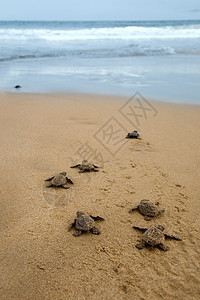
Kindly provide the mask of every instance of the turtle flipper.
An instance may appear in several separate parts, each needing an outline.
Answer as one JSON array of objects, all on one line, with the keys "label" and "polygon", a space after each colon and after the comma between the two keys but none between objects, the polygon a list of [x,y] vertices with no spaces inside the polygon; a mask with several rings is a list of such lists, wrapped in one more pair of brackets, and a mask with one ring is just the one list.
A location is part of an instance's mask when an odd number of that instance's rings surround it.
[{"label": "turtle flipper", "polygon": [[148,221],[152,219],[152,217],[146,216],[145,215],[144,220]]},{"label": "turtle flipper", "polygon": [[182,239],[176,236],[167,234],[163,234],[165,235],[165,238],[176,239],[174,240],[182,241]]},{"label": "turtle flipper", "polygon": [[171,248],[170,247],[163,244],[159,244],[160,245],[156,246],[162,250],[167,251]]},{"label": "turtle flipper", "polygon": [[94,168],[93,170],[94,172],[98,172],[99,170]]},{"label": "turtle flipper", "polygon": [[80,236],[83,232],[80,230],[76,230],[73,234],[74,237],[76,237]]},{"label": "turtle flipper", "polygon": [[133,226],[133,228],[138,230],[145,231],[148,229],[146,228],[142,228],[137,226]]},{"label": "turtle flipper", "polygon": [[90,215],[91,218],[96,221],[103,221],[105,219],[99,216],[93,217],[95,216]]},{"label": "turtle flipper", "polygon": [[140,250],[144,248],[145,248],[145,242],[141,241],[143,242],[141,242],[137,244],[136,243],[136,247]]},{"label": "turtle flipper", "polygon": [[59,187],[66,189],[69,189],[69,186],[65,185],[63,185]]},{"label": "turtle flipper", "polygon": [[129,213],[133,212],[134,210],[138,210],[138,206],[136,206],[132,208],[129,210]]},{"label": "turtle flipper", "polygon": [[98,166],[94,165],[93,164],[94,168],[100,168]]},{"label": "turtle flipper", "polygon": [[75,168],[80,167],[80,164],[76,164],[78,165],[71,166],[70,168]]},{"label": "turtle flipper", "polygon": [[68,182],[72,184],[73,184],[72,180],[66,177],[67,182]]},{"label": "turtle flipper", "polygon": [[75,226],[76,220],[76,218],[73,223],[72,223],[68,226],[68,230],[69,232],[72,228],[73,227]]},{"label": "turtle flipper", "polygon": [[47,179],[44,180],[47,181],[51,181],[55,176],[52,177]]},{"label": "turtle flipper", "polygon": [[50,183],[51,184],[46,185],[47,188],[54,187],[54,185]]},{"label": "turtle flipper", "polygon": [[100,234],[100,230],[96,227],[92,227],[94,228],[90,229],[90,232],[96,235],[99,235]]}]

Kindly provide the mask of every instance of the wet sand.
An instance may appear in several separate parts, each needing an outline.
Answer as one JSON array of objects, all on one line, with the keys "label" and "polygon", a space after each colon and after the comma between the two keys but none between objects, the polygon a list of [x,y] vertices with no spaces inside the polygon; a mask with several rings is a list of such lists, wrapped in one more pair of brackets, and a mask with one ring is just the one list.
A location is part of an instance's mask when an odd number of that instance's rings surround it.
[{"label": "wet sand", "polygon": [[[0,189],[0,214],[1,235],[0,252],[1,256],[0,277],[0,300],[17,299],[146,299],[199,299],[200,293],[199,261],[200,247],[199,236],[200,216],[199,199],[200,193],[199,182],[200,158],[199,154],[200,138],[200,106],[173,104],[157,102],[143,103],[148,110],[138,108],[136,102],[126,103],[126,98],[87,95],[61,94],[42,95],[0,93],[0,162],[1,166]],[[166,240],[170,250],[166,252],[158,249],[146,249],[138,250],[135,246],[141,236],[140,232],[133,229],[133,225],[149,227],[153,224],[163,224],[168,232],[180,236],[182,241]],[[96,224],[101,231],[99,236],[88,233],[76,238],[67,229],[74,218],[77,210],[102,217],[106,220]],[[137,204],[143,198],[160,202],[159,207],[165,209],[165,213],[147,222],[138,212],[128,213],[129,209]],[[61,171],[67,171],[68,176],[75,182],[68,190],[60,189],[47,189],[43,180]],[[101,168],[99,172],[86,174],[79,174],[77,169],[69,169],[73,163],[79,163],[83,158],[88,158]],[[136,129],[136,124],[141,135],[141,140],[124,139],[126,133]],[[127,114],[131,104],[136,115]]]}]

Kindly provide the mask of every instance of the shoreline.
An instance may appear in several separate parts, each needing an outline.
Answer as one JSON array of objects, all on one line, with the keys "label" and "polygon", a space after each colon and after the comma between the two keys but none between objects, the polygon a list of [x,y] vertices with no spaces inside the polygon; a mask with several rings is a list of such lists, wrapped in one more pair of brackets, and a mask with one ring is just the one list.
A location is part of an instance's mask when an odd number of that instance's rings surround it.
[{"label": "shoreline", "polygon": [[[200,247],[199,242],[199,169],[200,165],[199,148],[200,106],[196,105],[152,101],[143,103],[143,111],[137,102],[127,102],[127,97],[119,97],[83,94],[41,94],[9,93],[0,93],[0,157],[1,165],[0,192],[1,229],[0,238],[0,245],[2,275],[0,293],[1,299],[91,299],[145,299],[149,297],[153,299],[183,299],[184,297],[196,300],[200,292],[200,285],[198,261]],[[165,253],[157,249],[147,249],[138,250],[135,246],[141,234],[132,229],[133,225],[149,227],[154,224],[162,224],[170,233],[182,237],[182,242],[170,240],[165,242],[171,249]],[[103,217],[105,221],[97,223],[102,233],[98,236],[88,233],[76,238],[67,229],[74,218],[78,209],[86,213]],[[128,210],[142,199],[148,199],[154,202],[158,201],[160,209],[165,209],[165,213],[147,222],[138,212],[129,215]],[[67,190],[46,189],[44,179],[66,170],[69,177],[75,184]],[[92,162],[101,167],[98,173],[79,174],[77,169],[70,169],[71,164],[82,162],[85,151],[89,149]],[[136,129],[134,123],[139,129],[141,140],[124,139],[127,133]],[[110,128],[118,132],[119,139],[108,139]],[[137,116],[130,118],[130,104]]]},{"label": "shoreline", "polygon": [[0,96],[3,95],[7,96],[12,95],[21,95],[21,96],[25,95],[30,96],[34,96],[38,97],[41,96],[46,97],[44,96],[53,97],[60,97],[58,98],[71,96],[87,98],[87,96],[90,97],[106,98],[113,99],[120,101],[126,101],[133,97],[137,94],[139,94],[144,97],[147,101],[155,103],[174,105],[187,106],[195,106],[199,107],[200,103],[193,103],[195,102],[190,103],[189,100],[185,102],[179,102],[180,100],[173,101],[173,99],[165,100],[167,99],[156,99],[152,97],[146,97],[142,95],[139,91],[137,91],[131,96],[112,94],[104,94],[96,93],[90,92],[92,93],[84,92],[61,92],[63,91],[57,92],[33,92],[13,91],[6,91],[0,90]]}]

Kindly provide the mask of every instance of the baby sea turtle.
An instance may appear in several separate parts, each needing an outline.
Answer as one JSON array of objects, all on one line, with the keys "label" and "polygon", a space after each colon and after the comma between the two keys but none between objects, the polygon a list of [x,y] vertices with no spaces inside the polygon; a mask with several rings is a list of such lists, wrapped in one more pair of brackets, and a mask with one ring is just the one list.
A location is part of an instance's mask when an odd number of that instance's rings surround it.
[{"label": "baby sea turtle", "polygon": [[62,173],[57,174],[54,176],[45,180],[46,181],[51,181],[51,183],[46,187],[61,187],[66,189],[70,188],[67,186],[67,182],[68,183],[74,184],[73,183],[66,175],[68,173],[64,172],[60,172]]},{"label": "baby sea turtle", "polygon": [[87,172],[91,172],[92,171],[96,172],[100,171],[98,169],[99,167],[91,163],[86,160],[84,160],[83,159],[82,164],[78,164],[70,167],[73,168],[77,168],[81,169],[79,171],[79,173]]},{"label": "baby sea turtle", "polygon": [[22,87],[20,85],[16,85],[15,88],[16,89],[18,89]]},{"label": "baby sea turtle", "polygon": [[139,136],[139,135],[138,131],[135,130],[133,131],[132,132],[127,134],[126,138],[136,138],[136,140]]},{"label": "baby sea turtle", "polygon": [[173,235],[166,234],[163,232],[165,228],[161,225],[156,225],[158,226],[152,226],[148,229],[146,228],[142,228],[135,226],[132,227],[135,229],[137,229],[145,232],[143,234],[141,240],[141,242],[135,245],[138,249],[142,249],[147,246],[152,247],[157,247],[161,249],[166,251],[169,250],[169,247],[165,245],[165,239],[168,238],[174,239],[180,241],[182,240],[178,237]]},{"label": "baby sea turtle", "polygon": [[68,231],[72,229],[70,228],[74,227],[76,230],[73,235],[73,236],[77,237],[81,235],[84,232],[89,231],[94,234],[98,235],[100,234],[100,230],[96,227],[95,226],[95,221],[99,221],[104,220],[103,218],[98,216],[96,217],[89,215],[86,214],[80,211],[77,211],[77,218],[75,218],[74,222],[69,225],[68,230]]},{"label": "baby sea turtle", "polygon": [[143,199],[138,206],[136,206],[129,210],[129,214],[130,213],[135,210],[138,210],[141,214],[145,216],[144,219],[147,221],[151,220],[154,216],[155,217],[160,214],[162,214],[166,211],[164,209],[160,210],[157,208],[157,204],[158,206],[159,202],[157,202],[154,204],[148,200],[144,199]]}]

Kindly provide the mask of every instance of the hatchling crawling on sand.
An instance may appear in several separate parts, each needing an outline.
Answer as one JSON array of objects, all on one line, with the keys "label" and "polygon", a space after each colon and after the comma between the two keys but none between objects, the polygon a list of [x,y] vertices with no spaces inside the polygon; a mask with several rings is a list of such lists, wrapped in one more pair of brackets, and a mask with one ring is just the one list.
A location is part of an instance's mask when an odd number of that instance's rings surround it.
[{"label": "hatchling crawling on sand", "polygon": [[66,184],[68,183],[73,184],[73,182],[66,176],[67,174],[66,172],[62,172],[58,174],[57,174],[54,176],[45,180],[46,181],[50,181],[50,184],[46,186],[49,187],[61,187],[67,189],[70,187]]},{"label": "hatchling crawling on sand", "polygon": [[92,171],[96,172],[100,171],[98,169],[99,167],[91,163],[86,160],[84,160],[83,159],[82,164],[78,164],[70,167],[73,168],[79,168],[79,173],[87,172],[91,172]]},{"label": "hatchling crawling on sand", "polygon": [[132,132],[127,134],[126,138],[133,138],[137,139],[139,136],[139,135],[138,131],[135,130],[133,131]]},{"label": "hatchling crawling on sand", "polygon": [[157,206],[159,203],[160,202],[156,202],[154,205],[151,201],[144,199],[142,200],[141,200],[140,204],[136,206],[129,210],[129,214],[130,213],[135,210],[138,210],[141,214],[145,216],[144,218],[147,222],[148,221],[160,214],[162,214],[166,211],[164,209],[160,210],[157,207]]},{"label": "hatchling crawling on sand", "polygon": [[98,216],[96,217],[89,215],[86,214],[80,211],[77,211],[77,218],[75,218],[74,222],[69,225],[68,230],[69,232],[73,226],[74,227],[76,231],[74,232],[73,236],[77,237],[81,235],[83,233],[89,231],[94,234],[98,235],[100,234],[100,230],[96,227],[95,226],[95,221],[99,221],[104,220],[103,218]]},{"label": "hatchling crawling on sand", "polygon": [[182,240],[180,238],[173,235],[166,234],[163,232],[165,228],[161,225],[156,225],[158,226],[152,226],[148,229],[135,226],[132,227],[135,229],[140,230],[144,232],[142,236],[141,241],[140,243],[136,244],[136,246],[138,249],[142,249],[145,247],[156,247],[166,251],[170,249],[169,247],[165,245],[165,239],[168,238],[174,239],[180,241]]}]

